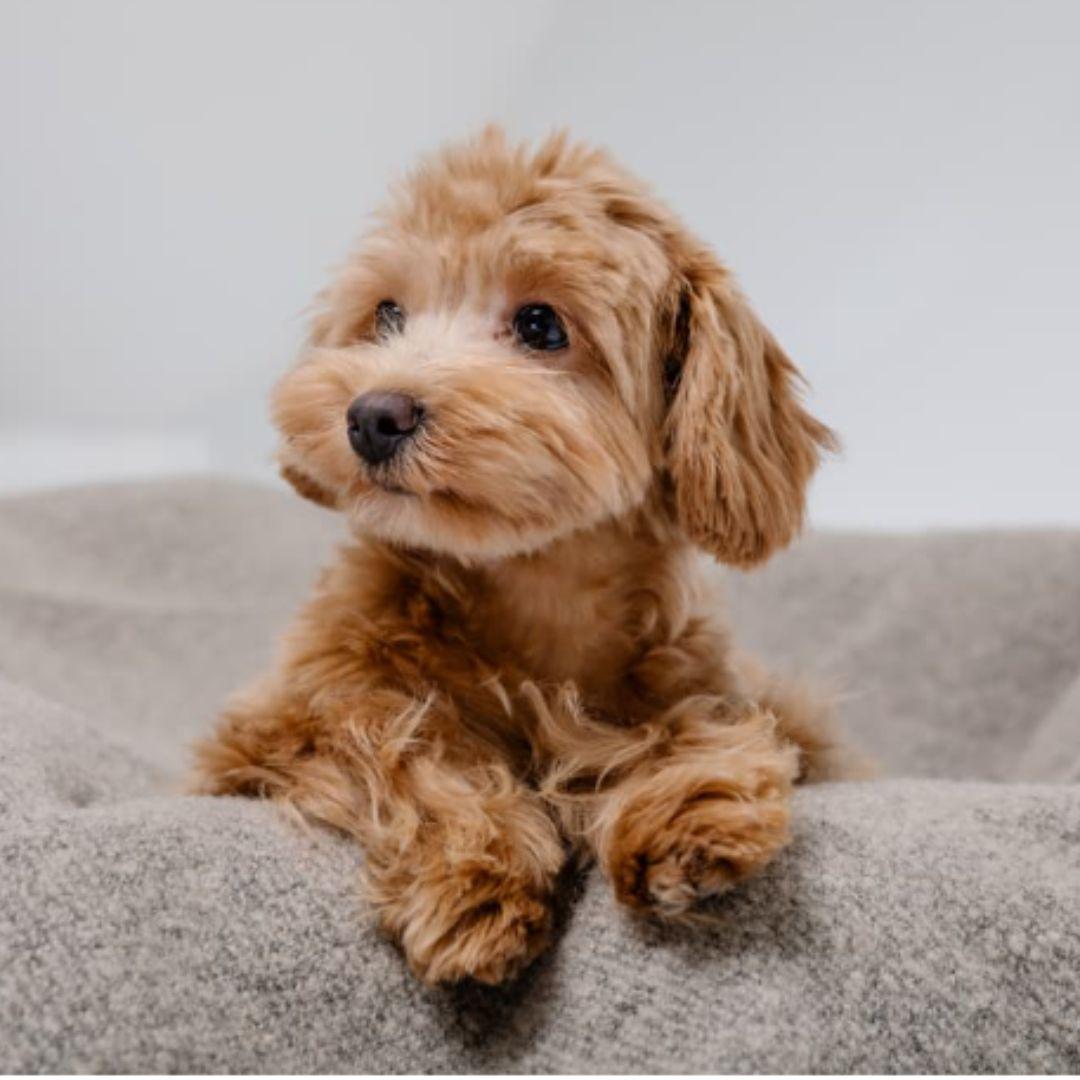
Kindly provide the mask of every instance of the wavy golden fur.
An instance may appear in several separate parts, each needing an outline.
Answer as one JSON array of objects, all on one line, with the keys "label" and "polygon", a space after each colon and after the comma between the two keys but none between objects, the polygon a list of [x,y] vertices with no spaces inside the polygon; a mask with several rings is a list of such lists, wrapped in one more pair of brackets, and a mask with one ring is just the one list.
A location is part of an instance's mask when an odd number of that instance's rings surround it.
[{"label": "wavy golden fur", "polygon": [[[322,301],[305,354],[272,397],[283,474],[301,494],[345,513],[355,538],[326,573],[287,637],[276,669],[230,704],[215,735],[197,748],[200,792],[268,796],[354,837],[365,849],[364,891],[417,974],[430,984],[472,978],[493,984],[517,974],[546,944],[555,882],[572,849],[594,854],[622,903],[642,912],[677,918],[763,866],[786,843],[792,782],[839,772],[841,756],[815,698],[736,662],[694,558],[695,546],[734,566],[751,567],[794,538],[802,523],[806,485],[833,435],[799,403],[799,375],[710,250],[609,155],[554,136],[530,151],[493,130],[439,153],[406,178]],[[423,421],[402,452],[370,465],[351,447],[344,417],[354,398],[375,392],[404,394],[423,404]],[[566,326],[569,345],[549,354],[523,348],[510,331],[515,310],[538,301],[552,306]],[[401,332],[380,334],[376,311],[389,298],[405,313]]]}]

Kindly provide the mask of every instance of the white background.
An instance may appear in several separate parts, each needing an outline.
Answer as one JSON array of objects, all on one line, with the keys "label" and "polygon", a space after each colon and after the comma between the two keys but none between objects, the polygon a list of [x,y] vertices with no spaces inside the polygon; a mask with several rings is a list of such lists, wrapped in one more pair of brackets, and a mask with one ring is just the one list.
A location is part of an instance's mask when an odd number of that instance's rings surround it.
[{"label": "white background", "polygon": [[495,118],[517,135],[534,136],[560,125],[608,146],[654,184],[734,267],[759,310],[812,381],[814,409],[844,435],[846,453],[823,472],[812,495],[816,523],[902,529],[955,524],[1080,522],[1080,2],[1031,0],[640,2],[534,0],[486,2],[65,2],[0,0],[0,490],[105,476],[208,469],[271,478],[272,434],[265,419],[267,389],[299,347],[304,306],[342,256],[389,179],[419,152]]}]

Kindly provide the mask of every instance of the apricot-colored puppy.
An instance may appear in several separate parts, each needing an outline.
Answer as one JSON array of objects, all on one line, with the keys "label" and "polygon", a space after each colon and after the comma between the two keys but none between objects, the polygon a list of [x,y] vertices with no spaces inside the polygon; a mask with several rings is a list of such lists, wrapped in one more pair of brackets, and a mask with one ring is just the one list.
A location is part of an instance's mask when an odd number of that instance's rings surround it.
[{"label": "apricot-colored puppy", "polygon": [[823,710],[797,691],[738,670],[695,565],[695,545],[733,566],[750,567],[793,538],[802,524],[805,488],[832,434],[798,402],[798,373],[706,245],[607,155],[554,136],[531,152],[491,130],[426,162],[397,190],[359,250],[323,297],[307,351],[273,394],[282,470],[301,494],[346,513],[356,539],[341,552],[288,636],[277,668],[230,704],[214,737],[198,747],[199,791],[273,797],[356,838],[366,851],[364,890],[416,973],[429,984],[472,978],[492,984],[516,975],[546,944],[555,879],[573,847],[593,852],[621,902],[638,911],[676,918],[765,865],[787,840],[791,785],[798,777],[835,772],[839,753],[820,724]]}]

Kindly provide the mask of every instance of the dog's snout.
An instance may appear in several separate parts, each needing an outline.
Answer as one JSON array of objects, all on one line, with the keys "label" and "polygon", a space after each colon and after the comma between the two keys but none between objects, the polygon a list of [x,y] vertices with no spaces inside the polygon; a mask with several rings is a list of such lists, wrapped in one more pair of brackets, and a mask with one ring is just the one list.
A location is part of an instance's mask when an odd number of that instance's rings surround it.
[{"label": "dog's snout", "polygon": [[414,434],[423,416],[423,408],[413,397],[400,393],[373,393],[364,394],[355,399],[347,410],[347,430],[350,443],[355,452],[369,464],[376,464],[387,460],[395,454],[403,442]]}]

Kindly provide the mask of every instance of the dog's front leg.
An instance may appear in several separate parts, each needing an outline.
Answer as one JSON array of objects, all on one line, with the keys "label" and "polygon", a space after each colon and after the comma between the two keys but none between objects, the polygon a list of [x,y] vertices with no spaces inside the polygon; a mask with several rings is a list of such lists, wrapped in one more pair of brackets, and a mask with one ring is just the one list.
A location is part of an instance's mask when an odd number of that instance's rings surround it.
[{"label": "dog's front leg", "polygon": [[654,754],[619,778],[601,799],[591,834],[597,855],[621,902],[638,911],[674,918],[688,914],[701,900],[719,893],[763,867],[787,843],[791,787],[798,773],[797,747],[778,736],[774,717],[753,707],[733,719],[716,715],[707,698],[690,700],[670,711],[664,722],[670,733]]},{"label": "dog's front leg", "polygon": [[693,695],[651,719],[622,727],[585,717],[571,702],[545,710],[539,732],[554,766],[544,786],[545,796],[558,808],[568,828],[592,849],[621,902],[639,912],[676,918],[689,914],[697,903],[728,888],[763,867],[787,842],[791,790],[799,771],[799,748],[784,736],[773,713],[754,704],[734,705],[724,697]]},{"label": "dog's front leg", "polygon": [[467,977],[495,985],[515,976],[541,952],[549,940],[553,886],[566,857],[562,839],[541,800],[514,778],[505,763],[473,756],[471,762],[445,760],[429,746],[371,777],[369,784],[378,790],[371,819],[364,823],[365,893],[376,906],[382,926],[401,943],[411,968],[427,984],[453,983]]},{"label": "dog's front leg", "polygon": [[233,702],[214,737],[199,747],[199,791],[269,796],[355,837],[365,849],[364,890],[385,930],[402,945],[412,970],[428,984],[452,983],[468,977],[491,985],[512,978],[540,953],[549,938],[553,887],[566,856],[563,841],[544,803],[514,775],[507,761],[460,729],[452,710],[435,698],[420,700],[383,688],[321,703],[317,712],[269,682]]}]

